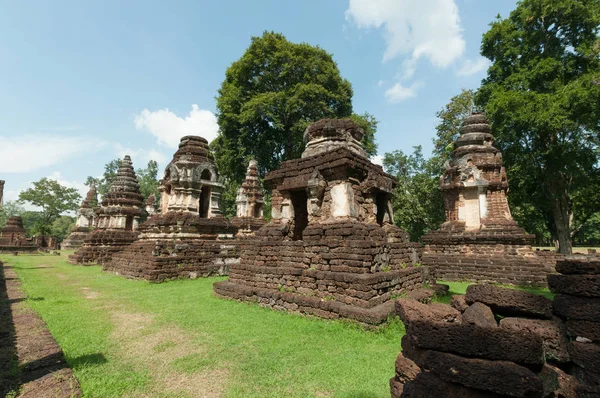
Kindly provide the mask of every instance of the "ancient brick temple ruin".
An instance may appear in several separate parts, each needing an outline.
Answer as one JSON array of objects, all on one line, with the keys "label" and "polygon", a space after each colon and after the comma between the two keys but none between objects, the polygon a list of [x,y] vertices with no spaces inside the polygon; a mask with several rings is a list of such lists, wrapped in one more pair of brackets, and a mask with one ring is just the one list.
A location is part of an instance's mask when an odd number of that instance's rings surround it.
[{"label": "ancient brick temple ruin", "polygon": [[431,232],[422,238],[424,245],[423,264],[435,266],[437,278],[444,280],[468,280],[531,285],[546,285],[546,274],[552,269],[552,264],[542,262],[531,247],[534,237],[517,226],[511,215],[506,196],[508,185],[506,172],[502,164],[502,153],[493,146],[494,140],[489,123],[483,113],[474,113],[465,119],[444,175],[440,178],[440,187],[443,193],[446,212],[446,221],[439,230]]},{"label": "ancient brick temple ruin", "polygon": [[0,252],[32,252],[37,251],[38,247],[36,243],[26,237],[26,231],[23,225],[23,219],[19,216],[13,216],[8,219],[7,225],[0,231]]},{"label": "ancient brick temple ruin", "polygon": [[231,240],[235,233],[235,229],[220,213],[219,202],[224,186],[219,180],[218,171],[212,154],[205,139],[197,136],[187,136],[182,138],[179,147],[172,160],[166,168],[164,176],[160,183],[161,201],[160,199],[161,212],[153,215],[147,221],[140,225],[140,235],[138,240],[123,251],[113,256],[112,261],[105,264],[103,269],[128,277],[145,279],[156,282],[183,277],[195,277],[227,273],[229,266],[239,261],[236,245]]},{"label": "ancient brick temple ruin", "polygon": [[97,192],[95,187],[93,184],[88,191],[86,196],[76,214],[76,223],[71,233],[61,244],[61,249],[66,250],[78,249],[83,245],[84,240],[91,231],[94,226],[96,217],[96,209],[98,206]]},{"label": "ancient brick temple ruin", "polygon": [[247,169],[246,176],[239,189],[236,198],[236,216],[232,219],[232,223],[238,230],[237,235],[242,236],[253,235],[259,228],[266,223],[263,217],[264,195],[258,175],[258,169],[256,160],[251,160]]},{"label": "ancient brick temple ruin", "polygon": [[419,286],[428,278],[427,267],[417,267],[420,245],[408,242],[407,235],[393,224],[391,202],[395,179],[369,160],[360,143],[364,133],[356,124],[349,120],[323,119],[309,126],[305,132],[306,148],[301,158],[283,162],[280,169],[266,174],[264,184],[272,193],[272,221],[258,230],[255,236],[243,241],[240,262],[230,267],[229,280],[214,284],[214,291],[219,296],[257,302],[264,306],[332,318],[350,318],[363,323],[374,324],[384,321],[393,309],[393,298],[405,291]]},{"label": "ancient brick temple ruin", "polygon": [[3,195],[5,182],[4,180],[0,180],[0,209],[3,205]]},{"label": "ancient brick temple ruin", "polygon": [[527,292],[490,285],[470,285],[465,295],[453,295],[450,305],[436,303],[427,305],[408,299],[398,299],[396,305],[398,314],[406,326],[406,334],[402,339],[402,352],[397,356],[395,376],[390,380],[391,397],[548,397],[561,398],[572,397],[591,398],[600,396],[600,262],[584,258],[569,257],[558,261],[555,269],[562,274],[549,275],[548,283],[552,292],[557,294],[553,300]]},{"label": "ancient brick temple ruin", "polygon": [[100,264],[110,261],[113,255],[132,243],[137,239],[138,234],[137,230],[140,218],[144,215],[144,205],[137,178],[133,168],[130,156],[126,155],[122,161],[119,169],[109,188],[109,192],[103,197],[101,206],[97,211],[97,218],[96,227],[84,240],[83,246],[74,254],[69,257],[69,261],[75,264],[95,263]]},{"label": "ancient brick temple ruin", "polygon": [[155,214],[157,210],[156,205],[156,198],[154,194],[150,194],[147,199],[145,203],[146,207],[146,213],[150,216],[154,215]]}]

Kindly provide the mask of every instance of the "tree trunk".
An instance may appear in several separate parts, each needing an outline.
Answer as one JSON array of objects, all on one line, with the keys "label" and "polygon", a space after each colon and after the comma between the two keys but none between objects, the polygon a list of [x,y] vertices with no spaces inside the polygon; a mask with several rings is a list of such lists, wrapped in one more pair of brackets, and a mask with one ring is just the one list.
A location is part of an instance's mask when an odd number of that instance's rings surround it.
[{"label": "tree trunk", "polygon": [[568,195],[566,189],[562,188],[562,185],[560,181],[550,182],[550,190],[552,194],[552,204],[553,216],[556,229],[556,233],[559,246],[558,248],[558,252],[564,254],[572,254],[572,250],[570,228],[570,216]]}]

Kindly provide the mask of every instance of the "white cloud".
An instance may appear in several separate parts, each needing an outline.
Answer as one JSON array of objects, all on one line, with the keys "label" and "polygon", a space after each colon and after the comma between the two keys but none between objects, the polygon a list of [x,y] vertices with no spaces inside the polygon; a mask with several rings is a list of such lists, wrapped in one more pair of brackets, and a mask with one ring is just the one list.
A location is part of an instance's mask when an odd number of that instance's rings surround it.
[{"label": "white cloud", "polygon": [[95,142],[91,146],[89,138],[79,137],[55,136],[44,134],[26,134],[28,135],[8,136],[0,136],[0,172],[9,173],[20,173],[33,171],[42,168],[52,166],[89,150],[92,148],[97,150],[99,143]]},{"label": "white cloud", "polygon": [[385,95],[386,99],[390,102],[401,102],[410,98],[416,97],[418,89],[424,85],[420,82],[416,82],[407,87],[398,82],[392,87],[385,91]]},{"label": "white cloud", "polygon": [[154,149],[147,150],[143,149],[137,149],[127,148],[120,144],[121,143],[116,143],[115,146],[117,153],[118,157],[122,158],[126,155],[130,155],[135,168],[141,167],[142,168],[146,167],[148,161],[153,160],[160,164],[166,164],[168,162],[168,158],[163,153],[158,151]]},{"label": "white cloud", "polygon": [[386,47],[383,57],[383,62],[388,61],[402,55],[410,56],[405,62],[405,76],[411,76],[418,60],[422,58],[428,59],[432,65],[438,68],[445,68],[462,56],[465,50],[465,40],[463,39],[458,10],[454,0],[350,0],[348,9],[346,13],[346,19],[351,20],[360,28],[383,28]]},{"label": "white cloud", "polygon": [[210,142],[217,136],[218,131],[217,118],[211,111],[199,109],[198,105],[193,104],[190,113],[182,118],[167,109],[152,111],[145,109],[134,117],[135,125],[138,130],[145,130],[157,137],[159,143],[166,145],[172,148],[177,148],[180,141],[181,137],[188,135],[198,135],[203,137]]},{"label": "white cloud", "polygon": [[489,67],[491,63],[488,59],[483,57],[479,57],[476,61],[473,61],[468,59],[463,62],[459,68],[456,73],[457,76],[469,76],[481,72],[485,70]]}]

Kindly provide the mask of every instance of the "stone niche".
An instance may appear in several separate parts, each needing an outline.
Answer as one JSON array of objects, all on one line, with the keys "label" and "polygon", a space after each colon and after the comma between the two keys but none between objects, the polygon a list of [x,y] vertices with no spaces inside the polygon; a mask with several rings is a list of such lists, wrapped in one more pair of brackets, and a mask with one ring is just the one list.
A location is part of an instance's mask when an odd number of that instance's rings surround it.
[{"label": "stone niche", "polygon": [[7,225],[0,231],[0,252],[33,252],[37,250],[37,246],[36,243],[26,237],[26,231],[23,225],[23,219],[19,216],[13,216],[8,219]]},{"label": "stone niche", "polygon": [[552,264],[538,257],[531,247],[534,237],[519,227],[512,218],[507,200],[508,182],[506,172],[502,164],[502,154],[494,145],[494,140],[489,123],[483,113],[473,113],[464,121],[444,173],[440,180],[440,187],[444,197],[446,220],[439,230],[431,232],[422,238],[424,244],[423,263],[435,267],[436,277],[443,280],[465,280],[546,286],[546,274],[552,270]]},{"label": "stone niche", "polygon": [[136,240],[138,235],[138,227],[140,219],[144,214],[144,208],[143,197],[140,192],[139,183],[132,164],[130,156],[126,155],[122,161],[119,169],[109,188],[109,192],[104,196],[100,207],[96,212],[97,222],[94,230],[87,235],[81,248],[74,254],[68,257],[70,262],[76,264],[87,264],[92,263],[103,264],[110,261],[113,255],[119,252]]},{"label": "stone niche", "polygon": [[232,220],[232,224],[238,229],[237,236],[241,237],[253,235],[261,227],[266,223],[263,216],[264,198],[264,193],[258,175],[258,166],[256,160],[251,160],[247,169],[246,176],[237,193],[236,200],[236,215]]},{"label": "stone niche", "polygon": [[429,279],[428,267],[419,267],[420,245],[408,241],[407,235],[393,224],[391,204],[392,195],[396,181],[379,166],[372,164],[360,144],[364,132],[351,120],[323,119],[309,126],[305,132],[306,149],[301,158],[283,162],[280,169],[267,174],[264,181],[266,188],[272,192],[272,220],[257,231],[256,235],[241,242],[241,262],[230,267],[229,280],[215,283],[214,290],[218,296],[256,302],[271,308],[311,314],[327,318],[350,318],[366,324],[376,324],[384,321],[393,310],[392,299],[406,291],[419,287]]},{"label": "stone niche", "polygon": [[93,228],[96,220],[96,210],[98,206],[97,193],[95,186],[92,184],[76,215],[76,223],[71,233],[61,244],[61,249],[66,250],[78,249],[83,246],[84,240]]},{"label": "stone niche", "polygon": [[230,265],[239,261],[236,243],[232,239],[235,234],[235,228],[220,213],[219,202],[224,186],[219,180],[219,174],[212,154],[205,139],[197,136],[187,136],[182,138],[179,147],[172,160],[166,168],[159,187],[161,193],[160,212],[154,214],[146,221],[140,225],[138,240],[123,251],[113,256],[111,261],[104,264],[104,269],[126,277],[144,279],[155,282],[179,278],[193,278],[204,276],[226,274]]}]

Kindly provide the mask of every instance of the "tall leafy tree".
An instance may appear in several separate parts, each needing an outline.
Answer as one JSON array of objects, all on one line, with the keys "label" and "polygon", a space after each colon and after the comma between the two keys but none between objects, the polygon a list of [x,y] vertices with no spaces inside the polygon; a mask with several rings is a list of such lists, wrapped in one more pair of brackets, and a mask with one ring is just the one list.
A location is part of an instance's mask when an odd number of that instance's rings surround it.
[{"label": "tall leafy tree", "polygon": [[[598,186],[599,171],[600,87],[597,83],[600,79],[600,2],[596,0],[521,0],[507,19],[497,18],[483,38],[481,53],[492,62],[475,102],[486,109],[504,155],[513,186],[521,187],[522,191],[537,195],[539,205],[549,217],[552,235],[556,237],[560,253],[570,253],[572,225],[573,219],[582,218],[573,194],[577,187]],[[591,209],[587,203],[588,214],[593,214],[599,209]]]},{"label": "tall leafy tree", "polygon": [[159,183],[158,178],[158,163],[151,159],[148,163],[146,168],[138,168],[136,172],[140,186],[140,190],[142,195],[147,199],[151,194],[155,194],[156,198],[159,199],[158,191],[158,187]]},{"label": "tall leafy tree", "polygon": [[[340,76],[340,72],[331,54],[320,48],[304,43],[290,43],[281,33],[265,32],[261,37],[253,37],[250,45],[242,57],[229,67],[216,99],[220,134],[211,145],[215,153],[219,169],[223,175],[238,182],[243,179],[248,159],[253,158],[258,161],[260,174],[277,168],[282,160],[299,157],[304,148],[303,133],[309,123],[325,117],[343,118],[352,116],[352,88],[350,82]],[[376,149],[373,137],[376,126],[376,120],[369,114],[353,116],[370,129],[365,136],[365,146],[373,155]]]},{"label": "tall leafy tree", "polygon": [[81,196],[76,189],[63,186],[55,180],[43,178],[38,181],[33,183],[33,187],[19,193],[19,201],[24,202],[28,202],[32,205],[37,206],[41,208],[40,217],[35,226],[38,233],[44,235],[49,235],[52,230],[52,226],[55,221],[63,213],[77,210],[81,200]]},{"label": "tall leafy tree", "polygon": [[475,109],[475,91],[463,89],[460,94],[453,96],[445,107],[436,113],[438,120],[436,127],[436,136],[433,140],[434,143],[433,156],[438,157],[440,162],[444,162],[449,159],[450,152],[454,149],[454,141],[460,136],[460,127],[464,119],[472,113]]},{"label": "tall leafy tree", "polygon": [[415,146],[412,154],[408,155],[399,150],[384,154],[383,164],[386,171],[398,178],[398,184],[395,192],[393,205],[394,209],[394,220],[397,225],[409,233],[411,240],[416,241],[430,230],[437,229],[445,219],[443,200],[439,186],[440,166],[436,156],[426,160],[423,155],[421,146]]}]

